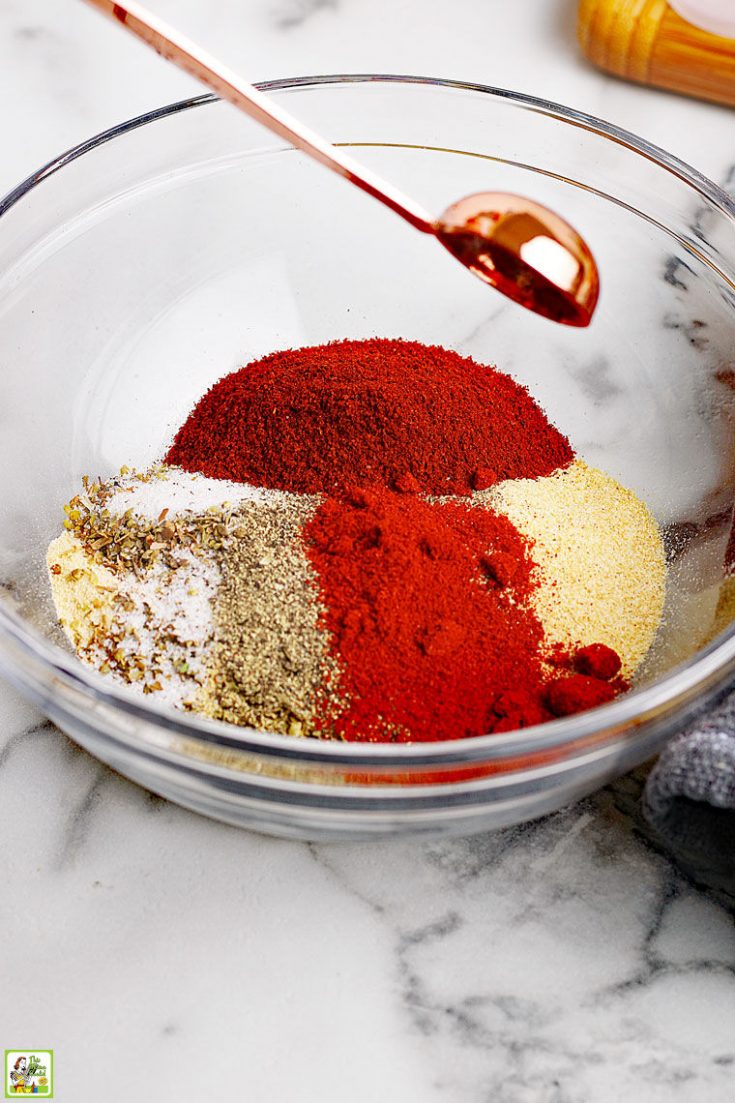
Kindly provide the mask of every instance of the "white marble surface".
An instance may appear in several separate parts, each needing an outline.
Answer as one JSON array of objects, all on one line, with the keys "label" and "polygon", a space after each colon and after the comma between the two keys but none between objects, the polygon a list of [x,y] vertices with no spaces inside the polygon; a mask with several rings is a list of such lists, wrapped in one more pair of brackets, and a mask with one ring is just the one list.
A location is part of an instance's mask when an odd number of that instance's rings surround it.
[{"label": "white marble surface", "polygon": [[[735,1069],[735,932],[727,909],[690,884],[641,839],[629,815],[637,797],[635,778],[535,825],[457,842],[318,846],[269,840],[208,822],[148,795],[95,763],[5,688],[0,689],[0,1049],[25,1044],[55,1048],[57,1097],[65,1103],[214,1099],[432,1103],[582,1103],[732,1100]],[[587,68],[574,52],[572,0],[244,0],[157,0],[156,8],[255,78],[333,71],[400,71],[469,79],[524,89],[582,108],[639,131],[724,182],[735,159],[732,112],[620,84]],[[0,63],[6,103],[0,122],[2,192],[59,150],[118,120],[187,94],[194,86],[74,0],[5,0],[0,5]]]}]

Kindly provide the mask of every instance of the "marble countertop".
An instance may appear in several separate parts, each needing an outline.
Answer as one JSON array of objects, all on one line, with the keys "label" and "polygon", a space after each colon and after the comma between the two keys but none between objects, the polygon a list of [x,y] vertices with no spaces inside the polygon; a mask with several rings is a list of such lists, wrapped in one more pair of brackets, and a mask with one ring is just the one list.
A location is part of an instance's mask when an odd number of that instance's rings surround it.
[{"label": "marble countertop", "polygon": [[[623,1098],[641,1103],[732,1100],[735,1065],[735,934],[729,909],[687,880],[642,836],[634,820],[639,779],[631,776],[576,806],[524,827],[463,840],[326,846],[266,839],[198,818],[124,781],[77,748],[8,689],[0,686],[0,978],[0,1049],[30,1044],[55,1050],[56,1098],[66,1103],[215,1099],[431,1103],[606,1103]],[[575,54],[573,0],[422,0],[156,0],[154,7],[255,79],[319,72],[404,72],[460,78],[518,88],[592,112],[645,135],[725,184],[734,180],[731,111],[625,85],[588,68]],[[5,0],[0,7],[0,61],[7,97],[1,121],[0,192],[53,155],[115,122],[196,91],[194,84],[73,0]]]}]

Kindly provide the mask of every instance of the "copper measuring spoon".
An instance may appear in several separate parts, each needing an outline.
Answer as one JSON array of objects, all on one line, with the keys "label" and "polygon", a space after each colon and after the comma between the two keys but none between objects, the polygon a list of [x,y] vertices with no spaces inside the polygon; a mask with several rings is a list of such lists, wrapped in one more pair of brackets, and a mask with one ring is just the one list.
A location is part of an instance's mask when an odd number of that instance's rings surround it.
[{"label": "copper measuring spoon", "polygon": [[436,219],[403,193],[301,123],[271,99],[136,3],[115,3],[110,0],[86,0],[89,4],[112,18],[152,48],[270,130],[388,207],[419,231],[433,235],[456,258],[475,275],[521,305],[556,322],[574,326],[589,326],[599,293],[599,278],[596,263],[585,241],[565,220],[539,204],[517,195],[490,192],[473,194],[455,203]]}]

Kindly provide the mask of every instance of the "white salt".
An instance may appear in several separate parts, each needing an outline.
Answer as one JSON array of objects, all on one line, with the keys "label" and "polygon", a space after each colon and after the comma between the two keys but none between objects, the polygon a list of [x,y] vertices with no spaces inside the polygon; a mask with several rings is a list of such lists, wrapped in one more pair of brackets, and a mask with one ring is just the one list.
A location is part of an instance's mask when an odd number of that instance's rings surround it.
[{"label": "white salt", "polygon": [[285,496],[284,492],[220,480],[186,472],[179,468],[165,467],[144,482],[136,472],[119,476],[110,482],[116,489],[105,505],[113,515],[121,515],[131,508],[136,515],[151,520],[156,520],[165,508],[172,518],[187,512],[201,513],[212,507],[221,507],[226,504],[233,505],[244,501],[265,503]]}]

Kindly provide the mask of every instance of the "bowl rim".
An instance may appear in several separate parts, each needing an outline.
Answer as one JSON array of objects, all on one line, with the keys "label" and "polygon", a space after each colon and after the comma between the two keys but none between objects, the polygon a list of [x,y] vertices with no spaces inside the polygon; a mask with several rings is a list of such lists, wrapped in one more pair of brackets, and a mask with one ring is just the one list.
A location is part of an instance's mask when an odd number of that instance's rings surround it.
[{"label": "bowl rim", "polygon": [[[352,74],[320,74],[276,79],[255,83],[254,88],[267,93],[341,84],[402,84],[420,87],[425,86],[476,92],[489,95],[598,133],[652,161],[689,185],[735,220],[735,199],[720,186],[684,160],[631,131],[583,111],[540,97],[496,86],[458,80],[417,75],[356,73]],[[193,108],[223,102],[215,93],[204,93],[161,106],[114,125],[67,149],[41,166],[0,198],[0,217],[42,181],[78,158],[104,144],[141,127]]]},{"label": "bowl rim", "polygon": [[[735,623],[690,657],[651,683],[598,708],[570,717],[507,733],[425,743],[352,743],[313,739],[305,740],[181,713],[154,702],[145,702],[124,687],[110,684],[99,673],[49,641],[0,602],[0,637],[6,636],[20,653],[51,678],[44,686],[45,695],[81,691],[96,702],[187,739],[215,747],[313,763],[404,767],[450,765],[515,757],[522,754],[577,745],[628,734],[645,713],[655,715],[666,711],[676,698],[691,695],[735,664]],[[538,97],[478,83],[421,76],[364,73],[318,75],[278,79],[258,83],[256,87],[263,92],[280,92],[322,86],[368,83],[432,87],[481,93],[585,129],[627,148],[674,175],[735,223],[735,201],[719,186],[684,161],[634,133],[579,110]],[[19,183],[0,200],[0,218],[51,175],[100,146],[137,129],[188,110],[222,102],[214,94],[204,94],[170,103],[115,125],[62,152]]]}]

